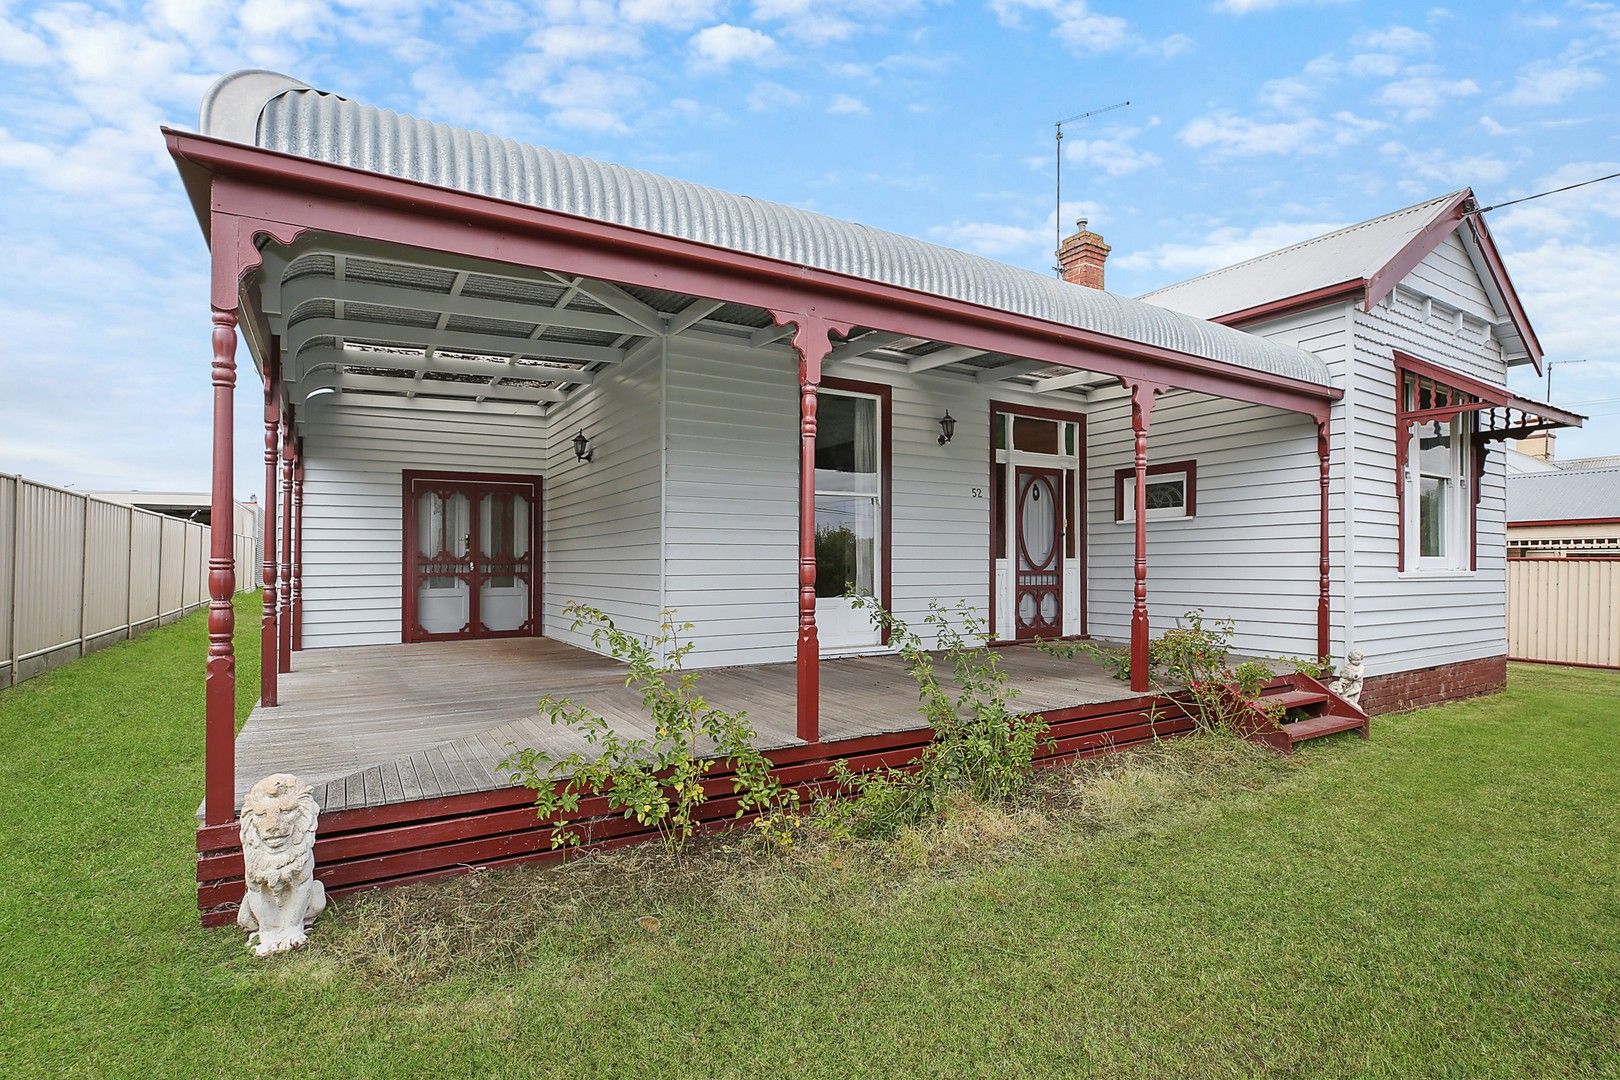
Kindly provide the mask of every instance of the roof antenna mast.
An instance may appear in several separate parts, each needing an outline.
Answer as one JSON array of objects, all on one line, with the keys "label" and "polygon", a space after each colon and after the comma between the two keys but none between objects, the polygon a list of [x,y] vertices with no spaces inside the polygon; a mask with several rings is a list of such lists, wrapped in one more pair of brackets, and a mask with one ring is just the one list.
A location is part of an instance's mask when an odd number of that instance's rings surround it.
[{"label": "roof antenna mast", "polygon": [[[1112,105],[1088,111],[1058,120],[1055,125],[1056,185],[1055,226],[1055,238],[1054,251],[1062,246],[1062,216],[1061,203],[1062,181],[1062,141],[1064,137],[1064,125],[1077,123],[1091,117],[1129,106],[1131,102],[1127,100]],[[1060,268],[1054,267],[1055,271],[1061,273]]]}]

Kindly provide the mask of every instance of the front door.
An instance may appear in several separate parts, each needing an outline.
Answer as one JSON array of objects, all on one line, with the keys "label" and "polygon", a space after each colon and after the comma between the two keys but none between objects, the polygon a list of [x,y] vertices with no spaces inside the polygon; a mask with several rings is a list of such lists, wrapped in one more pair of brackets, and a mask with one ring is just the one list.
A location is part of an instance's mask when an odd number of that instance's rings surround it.
[{"label": "front door", "polygon": [[1015,637],[1019,639],[1058,637],[1061,633],[1062,621],[1063,550],[1062,541],[1063,520],[1062,475],[1061,470],[1020,466],[1015,471]]},{"label": "front door", "polygon": [[538,537],[540,482],[538,478],[409,472],[405,474],[403,636],[406,642],[538,635],[539,620]]}]

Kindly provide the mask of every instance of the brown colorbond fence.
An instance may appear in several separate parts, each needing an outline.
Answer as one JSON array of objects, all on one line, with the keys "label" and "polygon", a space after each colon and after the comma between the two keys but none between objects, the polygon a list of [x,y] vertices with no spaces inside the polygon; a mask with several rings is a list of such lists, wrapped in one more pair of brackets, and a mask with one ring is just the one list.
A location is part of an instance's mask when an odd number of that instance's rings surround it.
[{"label": "brown colorbond fence", "polygon": [[1508,654],[1512,659],[1620,669],[1620,559],[1578,556],[1510,559],[1508,563]]},{"label": "brown colorbond fence", "polygon": [[[178,618],[206,603],[210,527],[69,491],[9,474],[0,474],[0,687],[6,687],[100,647]],[[258,527],[256,509],[237,503],[232,519],[237,588],[257,588]]]}]

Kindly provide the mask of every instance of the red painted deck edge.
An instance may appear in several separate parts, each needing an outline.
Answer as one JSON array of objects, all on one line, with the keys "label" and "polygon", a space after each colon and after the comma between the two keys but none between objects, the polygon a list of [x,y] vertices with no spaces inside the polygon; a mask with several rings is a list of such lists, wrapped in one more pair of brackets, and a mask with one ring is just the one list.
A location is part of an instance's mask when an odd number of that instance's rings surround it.
[{"label": "red painted deck edge", "polygon": [[[486,867],[565,858],[570,852],[551,848],[552,827],[537,820],[528,789],[510,788],[323,815],[316,851],[318,875],[333,895],[422,881]],[[1043,714],[1051,729],[1037,764],[1045,767],[1191,731],[1192,722],[1152,696],[1051,710]],[[827,784],[834,761],[858,771],[908,765],[934,737],[925,727],[810,746],[796,746],[768,753],[779,781],[813,796]],[[204,927],[232,923],[243,888],[239,839],[234,825],[198,829],[198,901]],[[591,815],[591,841],[577,850],[602,850],[656,838],[656,831],[608,812],[605,798],[585,799],[581,813]],[[712,794],[702,811],[704,830],[728,827],[737,822],[729,774],[718,774],[706,783]],[[1155,705],[1165,712],[1156,720],[1151,712]]]}]

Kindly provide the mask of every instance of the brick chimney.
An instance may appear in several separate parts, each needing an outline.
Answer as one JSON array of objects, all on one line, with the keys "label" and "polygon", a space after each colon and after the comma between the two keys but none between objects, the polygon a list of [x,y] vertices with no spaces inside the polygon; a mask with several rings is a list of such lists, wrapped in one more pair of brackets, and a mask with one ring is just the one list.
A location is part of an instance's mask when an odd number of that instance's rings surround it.
[{"label": "brick chimney", "polygon": [[1100,290],[1104,289],[1104,265],[1111,249],[1099,234],[1089,230],[1087,220],[1082,218],[1077,221],[1077,232],[1063,240],[1056,254],[1061,275],[1064,280],[1070,283]]},{"label": "brick chimney", "polygon": [[1547,462],[1553,462],[1555,458],[1555,448],[1556,434],[1550,430],[1533,434],[1523,439],[1515,440],[1514,448],[1520,452]]}]

